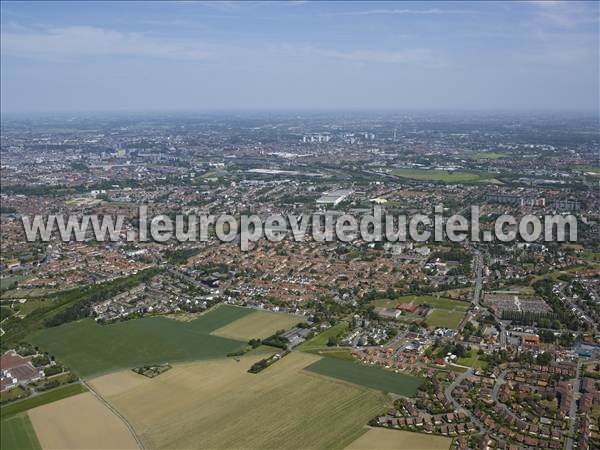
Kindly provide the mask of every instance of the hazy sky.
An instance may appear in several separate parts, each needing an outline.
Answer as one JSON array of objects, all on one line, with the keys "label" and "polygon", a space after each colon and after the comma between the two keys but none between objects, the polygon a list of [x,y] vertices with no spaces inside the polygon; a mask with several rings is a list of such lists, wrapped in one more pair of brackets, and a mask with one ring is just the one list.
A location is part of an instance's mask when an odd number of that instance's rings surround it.
[{"label": "hazy sky", "polygon": [[354,109],[597,109],[599,92],[599,3],[595,2],[459,2],[455,3],[333,2],[170,2],[103,2],[1,2],[1,104],[3,112],[131,110],[293,109],[297,108]]}]

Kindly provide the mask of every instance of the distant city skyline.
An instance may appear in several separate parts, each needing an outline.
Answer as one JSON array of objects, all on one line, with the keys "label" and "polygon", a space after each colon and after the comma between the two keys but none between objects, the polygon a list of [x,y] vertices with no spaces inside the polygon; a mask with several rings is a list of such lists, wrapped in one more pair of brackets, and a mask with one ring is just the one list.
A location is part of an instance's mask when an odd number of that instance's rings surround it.
[{"label": "distant city skyline", "polygon": [[297,109],[308,110],[368,109],[373,110],[558,110],[598,111],[599,87],[599,2],[317,2],[1,2],[1,106],[3,114],[85,111],[180,111]]}]

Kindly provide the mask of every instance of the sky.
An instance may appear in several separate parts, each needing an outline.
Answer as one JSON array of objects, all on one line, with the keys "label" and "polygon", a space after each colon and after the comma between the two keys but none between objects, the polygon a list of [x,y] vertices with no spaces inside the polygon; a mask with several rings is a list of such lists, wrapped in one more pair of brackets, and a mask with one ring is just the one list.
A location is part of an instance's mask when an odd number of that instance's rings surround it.
[{"label": "sky", "polygon": [[3,113],[24,113],[87,111],[178,111],[311,109],[328,110],[560,110],[597,111],[599,102],[599,2],[260,2],[48,2],[1,2],[1,108]]}]

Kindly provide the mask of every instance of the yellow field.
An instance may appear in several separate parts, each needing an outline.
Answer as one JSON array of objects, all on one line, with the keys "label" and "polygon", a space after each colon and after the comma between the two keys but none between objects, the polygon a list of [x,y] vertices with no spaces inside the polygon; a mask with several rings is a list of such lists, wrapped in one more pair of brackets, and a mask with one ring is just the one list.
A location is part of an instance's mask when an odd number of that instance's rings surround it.
[{"label": "yellow field", "polygon": [[134,449],[138,448],[135,440],[124,423],[99,400],[92,393],[84,393],[35,408],[28,412],[32,424],[41,445],[43,449]]},{"label": "yellow field", "polygon": [[263,311],[255,311],[220,328],[211,333],[213,335],[244,341],[256,338],[264,339],[272,335],[277,331],[282,329],[286,330],[304,320],[303,318],[286,314]]},{"label": "yellow field", "polygon": [[447,437],[397,430],[393,430],[381,428],[368,428],[368,431],[348,446],[346,450],[448,450],[453,439]]},{"label": "yellow field", "polygon": [[130,372],[121,372],[96,379],[89,383],[127,418],[146,448],[184,448],[241,449],[343,448],[366,431],[364,425],[371,419],[389,408],[391,402],[381,393],[306,372],[302,369],[320,357],[295,351],[259,374],[246,373],[251,364],[265,355],[262,349],[263,354],[249,353],[238,362],[233,359],[211,360],[177,365],[165,373],[153,379],[136,380],[136,375]]}]

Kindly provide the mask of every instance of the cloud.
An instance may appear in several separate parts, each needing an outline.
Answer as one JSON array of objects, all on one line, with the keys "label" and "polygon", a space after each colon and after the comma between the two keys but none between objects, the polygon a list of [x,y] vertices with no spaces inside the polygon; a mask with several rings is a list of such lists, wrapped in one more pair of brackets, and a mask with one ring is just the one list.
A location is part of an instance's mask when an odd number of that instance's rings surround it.
[{"label": "cloud", "polygon": [[203,60],[211,57],[213,53],[208,46],[197,41],[158,38],[144,33],[123,32],[87,26],[75,26],[63,28],[54,28],[39,32],[18,33],[14,32],[1,33],[1,49],[3,55],[49,59],[64,59],[88,56],[133,56],[185,60]]},{"label": "cloud", "polygon": [[431,50],[423,48],[416,48],[414,49],[407,49],[391,51],[371,50],[338,51],[336,50],[316,49],[315,52],[321,55],[337,59],[367,63],[403,64],[410,65],[415,65],[431,67],[440,67],[446,65],[442,62],[433,56]]},{"label": "cloud", "polygon": [[579,2],[553,1],[540,1],[531,3],[536,6],[535,17],[539,23],[555,27],[572,29],[584,24],[597,23],[599,20],[599,10],[598,3],[592,2],[589,4]]},{"label": "cloud", "polygon": [[464,14],[471,13],[471,11],[455,10],[446,10],[433,8],[431,9],[376,9],[360,11],[353,11],[337,13],[332,13],[331,15],[365,16],[372,15],[441,15]]}]

